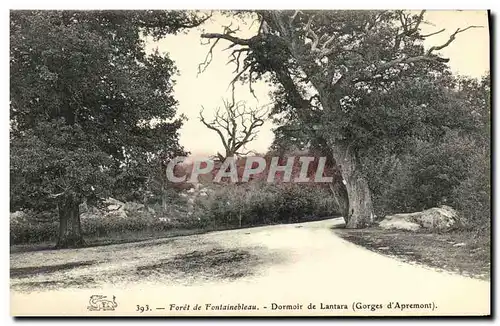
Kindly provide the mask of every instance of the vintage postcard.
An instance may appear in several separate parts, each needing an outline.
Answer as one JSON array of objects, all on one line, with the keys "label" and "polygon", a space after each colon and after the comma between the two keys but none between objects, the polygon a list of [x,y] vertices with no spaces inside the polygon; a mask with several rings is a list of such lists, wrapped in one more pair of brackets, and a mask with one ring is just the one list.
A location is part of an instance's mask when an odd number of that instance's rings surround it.
[{"label": "vintage postcard", "polygon": [[10,306],[12,316],[331,316],[491,316],[491,151],[490,12],[475,10],[10,10]]}]

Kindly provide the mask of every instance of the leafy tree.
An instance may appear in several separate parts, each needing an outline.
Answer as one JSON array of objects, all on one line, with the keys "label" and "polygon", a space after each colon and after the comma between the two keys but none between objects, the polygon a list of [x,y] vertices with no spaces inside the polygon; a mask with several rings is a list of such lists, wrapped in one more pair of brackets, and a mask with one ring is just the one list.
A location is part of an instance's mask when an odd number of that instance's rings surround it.
[{"label": "leafy tree", "polygon": [[[445,78],[441,77],[441,83],[436,83],[429,90],[435,99],[432,105],[419,112],[411,113],[401,108],[396,115],[389,109],[392,117],[412,127],[406,132],[401,131],[390,140],[383,142],[375,141],[363,150],[362,164],[368,176],[377,214],[415,211],[443,204],[447,204],[459,209],[467,219],[487,221],[489,206],[489,190],[490,132],[489,86],[488,75],[481,80],[461,77]],[[415,85],[407,85],[407,93],[417,93],[423,87]],[[370,113],[366,113],[368,120],[373,120]],[[398,94],[405,96],[402,89]]]},{"label": "leafy tree", "polygon": [[491,224],[491,124],[491,77],[488,72],[480,81],[469,78],[462,78],[460,81],[459,96],[465,99],[465,104],[469,109],[472,115],[473,124],[477,127],[470,135],[472,139],[472,151],[468,153],[467,160],[469,169],[467,177],[458,186],[453,189],[453,197],[454,203],[471,222],[471,226],[478,227],[480,231],[489,231]]},{"label": "leafy tree", "polygon": [[490,150],[491,134],[491,77],[488,71],[480,80],[473,78],[461,76],[457,78],[457,96],[470,113],[471,123],[474,127],[469,130],[477,144],[488,151]]},{"label": "leafy tree", "polygon": [[59,212],[60,230],[57,248],[78,247],[83,245],[78,205],[84,200],[98,201],[119,189],[136,188],[146,180],[148,171],[158,157],[170,157],[184,153],[178,142],[178,130],[182,124],[182,118],[176,118],[176,100],[172,97],[173,76],[178,72],[169,56],[156,52],[150,55],[145,54],[143,34],[158,37],[200,24],[206,19],[193,12],[169,11],[12,11],[10,15],[10,81],[11,103],[10,109],[11,159],[11,209],[22,207],[38,208],[57,207]]},{"label": "leafy tree", "polygon": [[362,162],[371,146],[391,141],[389,150],[397,150],[404,143],[404,139],[416,130],[423,133],[437,132],[439,128],[418,129],[418,125],[432,125],[435,121],[426,111],[437,111],[443,99],[449,99],[450,93],[446,91],[449,73],[446,65],[448,59],[441,57],[438,51],[448,46],[461,33],[476,26],[461,28],[454,31],[446,42],[426,49],[422,42],[429,36],[444,32],[444,29],[425,36],[421,31],[421,25],[425,23],[425,10],[417,14],[403,11],[261,11],[236,13],[242,17],[256,20],[259,27],[254,37],[242,38],[236,35],[237,30],[226,26],[222,33],[205,33],[200,36],[214,41],[209,51],[210,55],[218,40],[230,41],[231,61],[237,62],[237,74],[235,78],[251,83],[260,78],[278,85],[274,95],[276,103],[274,113],[282,115],[290,121],[289,126],[302,131],[296,136],[307,139],[310,146],[318,147],[333,158],[340,168],[348,196],[349,208],[345,215],[349,229],[369,225],[373,218],[372,194]]}]

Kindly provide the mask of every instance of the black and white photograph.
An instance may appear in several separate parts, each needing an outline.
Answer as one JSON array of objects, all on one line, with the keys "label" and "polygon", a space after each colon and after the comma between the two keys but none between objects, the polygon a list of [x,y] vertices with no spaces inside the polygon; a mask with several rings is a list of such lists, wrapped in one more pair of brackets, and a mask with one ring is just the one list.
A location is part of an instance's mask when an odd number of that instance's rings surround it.
[{"label": "black and white photograph", "polygon": [[152,9],[10,9],[9,14],[9,159],[10,316],[185,317],[379,317],[464,316],[487,317],[492,315],[492,137],[490,52],[493,13],[487,10],[327,9]]}]

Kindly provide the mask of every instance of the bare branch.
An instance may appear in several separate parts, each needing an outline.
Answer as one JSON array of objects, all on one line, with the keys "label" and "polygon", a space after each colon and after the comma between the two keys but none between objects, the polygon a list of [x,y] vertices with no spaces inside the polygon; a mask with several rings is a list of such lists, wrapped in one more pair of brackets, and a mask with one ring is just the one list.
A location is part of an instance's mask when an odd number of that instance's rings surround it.
[{"label": "bare branch", "polygon": [[312,42],[311,49],[312,52],[321,52],[320,48],[319,50],[318,48],[318,44],[320,40],[316,33],[313,31],[311,27],[313,18],[314,18],[314,15],[311,15],[305,27],[306,35],[310,37]]},{"label": "bare branch", "polygon": [[368,22],[366,27],[365,28],[366,31],[368,31],[372,29],[372,28],[376,26],[379,21],[387,11],[388,10],[384,10],[380,12],[379,12],[374,15],[374,19],[373,20]]},{"label": "bare branch", "polygon": [[208,128],[215,131],[219,136],[222,142],[225,149],[227,149],[228,148],[227,143],[225,139],[224,135],[221,130],[212,125],[214,124],[213,122],[211,123],[206,122],[205,118],[204,118],[202,113],[204,109],[202,105],[202,109],[199,114],[200,116],[200,121]]},{"label": "bare branch", "polygon": [[413,57],[406,58],[408,57],[402,57],[388,62],[380,65],[376,69],[369,73],[365,73],[360,76],[355,77],[350,79],[355,83],[363,81],[369,81],[378,79],[382,78],[381,73],[390,68],[402,63],[406,63],[407,64],[421,61],[436,62],[448,62],[449,59],[442,58],[434,55],[433,56],[427,55],[421,55]]},{"label": "bare branch", "polygon": [[292,16],[290,18],[289,23],[290,27],[293,23],[293,22],[298,14],[302,11],[299,10],[296,10]]},{"label": "bare branch", "polygon": [[180,24],[179,26],[183,28],[192,28],[197,27],[203,24],[204,23],[213,16],[213,12],[211,11],[207,16],[203,18],[199,21],[195,23],[187,24]]},{"label": "bare branch", "polygon": [[225,48],[221,51],[225,51],[230,49],[238,45],[239,44],[233,43],[232,43],[227,47]]},{"label": "bare branch", "polygon": [[249,72],[249,84],[248,82],[249,90],[250,92],[257,101],[258,103],[258,99],[253,88],[253,80],[252,73],[254,72],[253,68],[255,67],[251,66]]},{"label": "bare branch", "polygon": [[65,191],[60,193],[54,194],[50,194],[49,197],[52,198],[56,198],[61,196],[65,194],[66,193]]},{"label": "bare branch", "polygon": [[232,80],[229,85],[233,85],[243,74],[245,72],[251,67],[251,64],[247,63],[240,72],[237,73],[237,74]]},{"label": "bare branch", "polygon": [[439,30],[439,31],[428,34],[423,35],[419,36],[422,38],[426,38],[431,36],[436,35],[445,31],[444,27],[443,29]]},{"label": "bare branch", "polygon": [[202,38],[211,39],[223,39],[239,45],[250,45],[250,40],[252,39],[246,39],[235,37],[231,35],[227,34],[215,33],[204,33],[200,35]]},{"label": "bare branch", "polygon": [[211,46],[205,58],[204,62],[199,64],[198,67],[198,71],[197,75],[198,75],[204,72],[208,67],[212,61],[213,57],[213,50],[217,44],[219,40],[220,39],[216,39],[214,43]]},{"label": "bare branch", "polygon": [[399,19],[401,23],[402,32],[397,34],[395,38],[394,45],[394,49],[398,50],[400,48],[401,42],[404,38],[404,37],[408,37],[415,36],[418,34],[420,24],[423,20],[426,10],[422,10],[414,22],[411,18],[410,19],[411,14],[405,14],[403,11],[399,12]]},{"label": "bare branch", "polygon": [[414,33],[418,31],[420,25],[423,20],[424,15],[426,11],[427,10],[422,10],[416,20],[415,25],[412,29],[412,33]]},{"label": "bare branch", "polygon": [[[449,62],[449,59],[441,57],[434,53],[435,52],[447,47],[453,42],[458,34],[466,31],[472,28],[480,28],[483,26],[469,26],[465,28],[458,28],[450,37],[446,42],[442,44],[437,46],[433,46],[426,51],[425,54],[411,57],[401,56],[403,57],[398,58],[382,64],[377,67],[369,73],[363,72],[352,78],[350,80],[354,82],[368,81],[380,78],[376,76],[378,76],[386,70],[399,64],[405,63],[406,64],[423,61],[443,63]],[[422,12],[419,16],[420,21],[423,16]],[[408,24],[405,30],[409,31],[408,28]],[[417,23],[417,25],[421,23]]]},{"label": "bare branch", "polygon": [[225,158],[240,154],[238,150],[242,148],[248,143],[255,139],[259,128],[264,124],[267,111],[262,108],[258,109],[247,108],[243,101],[235,102],[234,97],[234,87],[233,85],[231,101],[223,99],[224,109],[217,109],[212,122],[207,122],[202,114],[203,110],[200,111],[200,121],[208,128],[216,132],[220,137],[225,150],[225,156],[218,153],[219,158]]},{"label": "bare branch", "polygon": [[236,154],[239,156],[246,156],[250,154],[256,155],[257,154],[256,151],[252,150],[251,150],[244,152],[239,152],[239,150]]},{"label": "bare branch", "polygon": [[[314,32],[311,26],[314,15],[311,15],[305,27],[306,34],[311,40],[311,52],[315,53],[318,58],[322,58],[329,55],[334,51],[334,47],[331,46],[336,38],[336,34],[330,35],[324,34],[320,37]],[[327,40],[320,47],[319,44],[325,39]]]},{"label": "bare branch", "polygon": [[[209,40],[214,39],[216,40],[210,48],[206,58],[204,62],[199,65],[199,73],[204,71],[211,62],[212,60],[212,53],[215,46],[218,41],[222,39],[232,43],[224,50],[230,49],[236,46],[244,46],[233,50],[229,56],[230,58],[226,64],[235,63],[236,66],[233,72],[237,74],[229,84],[229,86],[233,85],[243,74],[251,68],[251,64],[246,63],[240,71],[241,57],[241,53],[248,53],[250,50],[250,45],[252,41],[256,36],[249,39],[245,39],[233,36],[234,33],[239,30],[239,27],[235,29],[231,29],[231,24],[228,26],[224,26],[224,33],[203,33],[201,36],[202,39],[207,39]],[[253,90],[250,85],[251,93]]]},{"label": "bare branch", "polygon": [[232,63],[236,64],[236,67],[233,73],[238,73],[240,68],[240,59],[241,55],[243,52],[247,52],[247,53],[251,50],[248,48],[239,48],[241,49],[236,49],[231,52],[230,57],[231,58],[226,64],[226,65]]},{"label": "bare branch", "polygon": [[460,28],[459,28],[449,37],[448,41],[443,44],[438,46],[434,46],[430,48],[427,52],[427,54],[428,56],[432,54],[432,52],[441,50],[442,49],[450,45],[455,39],[457,34],[467,31],[468,29],[475,28],[482,28],[482,26],[476,26],[472,25],[462,29]]}]

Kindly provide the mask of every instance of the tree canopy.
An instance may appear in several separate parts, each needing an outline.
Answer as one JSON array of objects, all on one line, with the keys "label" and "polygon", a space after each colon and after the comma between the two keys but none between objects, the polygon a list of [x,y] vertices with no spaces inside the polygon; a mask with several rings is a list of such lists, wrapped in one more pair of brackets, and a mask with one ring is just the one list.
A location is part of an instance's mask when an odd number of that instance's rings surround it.
[{"label": "tree canopy", "polygon": [[[151,35],[157,38],[199,25],[207,18],[194,12],[176,11],[12,11],[10,21],[11,117],[11,209],[59,205],[61,222],[69,213],[60,210],[70,202],[74,211],[83,199],[98,200],[109,196],[113,189],[139,187],[145,180],[148,166],[158,157],[171,157],[185,152],[178,142],[178,130],[182,124],[182,117],[176,117],[176,101],[172,94],[176,70],[174,62],[165,54],[158,53],[146,54],[144,36]],[[60,246],[79,245],[82,241],[76,233],[60,241]],[[79,225],[79,218],[75,217],[75,226]]]},{"label": "tree canopy", "polygon": [[235,79],[249,83],[262,78],[278,86],[273,95],[276,103],[273,112],[282,122],[277,131],[276,146],[290,141],[299,147],[315,147],[331,155],[342,171],[349,199],[348,227],[359,227],[369,224],[373,219],[370,189],[366,175],[361,163],[375,146],[399,154],[406,146],[409,137],[434,138],[459,125],[463,128],[472,127],[471,113],[465,105],[459,105],[454,90],[456,83],[447,66],[448,59],[441,56],[438,52],[448,46],[462,33],[480,26],[465,26],[449,33],[448,39],[443,43],[425,47],[424,40],[433,35],[447,32],[443,29],[424,35],[421,26],[426,23],[425,12],[394,11],[275,11],[262,10],[253,12],[240,12],[236,14],[254,20],[259,26],[257,33],[248,39],[239,37],[235,28],[225,27],[222,33],[204,33],[200,37],[215,40],[209,52],[218,41],[229,42],[228,49],[237,71]]}]

